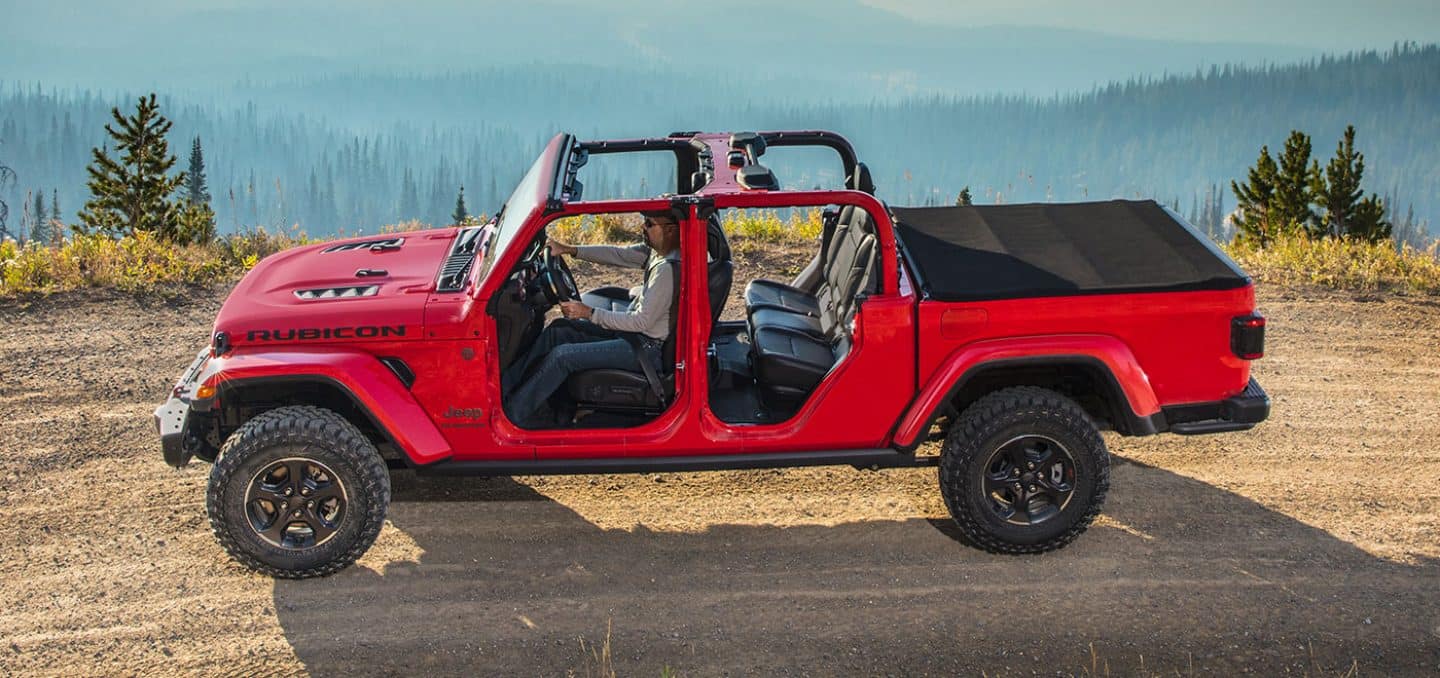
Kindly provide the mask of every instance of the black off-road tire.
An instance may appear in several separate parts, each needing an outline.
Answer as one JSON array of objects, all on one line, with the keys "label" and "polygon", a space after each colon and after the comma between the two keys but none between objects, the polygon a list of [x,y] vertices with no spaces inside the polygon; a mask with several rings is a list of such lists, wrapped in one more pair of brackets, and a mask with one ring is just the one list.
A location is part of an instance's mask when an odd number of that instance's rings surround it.
[{"label": "black off-road tire", "polygon": [[[239,563],[272,577],[294,579],[324,576],[348,567],[373,544],[383,525],[390,497],[390,479],[387,466],[372,443],[352,424],[333,411],[311,406],[290,406],[267,411],[251,419],[228,437],[211,472],[206,500],[212,530],[222,546]],[[288,546],[267,541],[247,510],[247,494],[261,472],[294,457],[307,460],[332,473],[345,496],[333,533],[317,544]]]},{"label": "black off-road tire", "polygon": [[[950,427],[945,440],[939,470],[939,487],[948,509],[965,540],[988,552],[1006,554],[1029,554],[1061,549],[1085,531],[1100,511],[1109,486],[1109,454],[1102,438],[1081,406],[1056,392],[1037,387],[1012,387],[988,394],[967,407]],[[1062,505],[1054,503],[1053,487],[1064,487],[1064,482],[1049,483],[1049,476],[1034,479],[1040,490],[1031,501],[1002,489],[992,496],[995,485],[1010,485],[1007,473],[1026,472],[1025,464],[1011,465],[1011,455],[1019,453],[1050,460],[1043,454],[1059,454],[1071,460],[1068,467],[1061,463],[1059,475],[1069,474],[1071,488]],[[1014,520],[1029,521],[1031,505],[1046,517],[1032,524],[1016,524],[1003,515],[1009,510]],[[1054,467],[1043,463],[1038,474]]]}]

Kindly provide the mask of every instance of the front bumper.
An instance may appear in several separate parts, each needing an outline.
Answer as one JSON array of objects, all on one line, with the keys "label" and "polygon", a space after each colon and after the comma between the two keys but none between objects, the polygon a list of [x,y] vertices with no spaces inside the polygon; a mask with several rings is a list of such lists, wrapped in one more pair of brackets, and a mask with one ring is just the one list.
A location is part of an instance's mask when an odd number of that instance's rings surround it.
[{"label": "front bumper", "polygon": [[154,414],[165,463],[178,468],[185,466],[193,454],[193,449],[186,444],[188,429],[196,401],[193,396],[201,381],[202,374],[208,360],[210,351],[208,347],[200,352],[172,390],[170,397],[155,410]]},{"label": "front bumper", "polygon": [[1266,419],[1270,411],[1270,398],[1252,376],[1243,392],[1228,399],[1215,402],[1167,407],[1163,409],[1169,432],[1184,435],[1203,434],[1247,430]]}]

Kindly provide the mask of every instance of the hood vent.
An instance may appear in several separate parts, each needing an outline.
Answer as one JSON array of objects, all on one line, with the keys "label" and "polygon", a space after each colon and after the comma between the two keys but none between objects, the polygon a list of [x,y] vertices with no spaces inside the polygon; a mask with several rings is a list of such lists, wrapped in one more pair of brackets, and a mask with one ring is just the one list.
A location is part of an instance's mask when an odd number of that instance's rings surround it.
[{"label": "hood vent", "polygon": [[403,237],[390,238],[348,243],[332,246],[321,251],[322,254],[327,253],[368,249],[372,251],[382,251],[401,248],[404,241]]},{"label": "hood vent", "polygon": [[297,290],[294,293],[297,298],[304,300],[345,298],[372,297],[378,294],[379,285],[370,285],[366,286],[351,286]]},{"label": "hood vent", "polygon": [[466,278],[475,257],[475,251],[479,242],[483,227],[471,227],[462,230],[457,237],[438,276],[436,290],[440,292],[460,291],[464,286]]}]

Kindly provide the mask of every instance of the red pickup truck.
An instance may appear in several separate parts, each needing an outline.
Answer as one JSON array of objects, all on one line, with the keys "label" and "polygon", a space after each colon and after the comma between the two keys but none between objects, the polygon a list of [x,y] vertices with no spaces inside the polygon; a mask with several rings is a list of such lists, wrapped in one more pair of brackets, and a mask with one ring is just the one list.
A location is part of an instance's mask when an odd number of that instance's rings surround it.
[{"label": "red pickup truck", "polygon": [[[868,170],[845,139],[827,131],[677,134],[662,138],[582,142],[565,133],[553,138],[491,223],[335,241],[292,249],[264,259],[234,288],[216,319],[213,335],[156,413],[165,460],[178,468],[194,457],[213,463],[206,505],[216,537],[237,561],[276,577],[325,575],[348,566],[375,541],[388,510],[390,469],[477,476],[759,468],[833,464],[864,468],[939,465],[939,489],[964,538],[977,547],[1003,553],[1036,553],[1064,546],[1091,524],[1109,487],[1108,454],[1100,429],[1131,436],[1247,430],[1268,416],[1269,399],[1250,375],[1250,362],[1262,355],[1265,319],[1256,314],[1252,280],[1183,220],[1152,201],[902,208],[879,202]],[[567,422],[558,428],[522,429],[506,417],[499,374],[537,337],[550,309],[568,298],[620,309],[629,301],[623,288],[581,291],[562,258],[545,247],[547,226],[560,219],[670,210],[680,222],[679,283],[668,336],[656,366],[575,372],[553,398]],[[736,280],[721,215],[725,210],[823,208],[824,228],[809,266],[794,281],[744,280],[744,320],[720,320]],[[675,190],[657,198],[584,200],[584,167],[592,156],[621,152],[674,160]],[[836,190],[784,190],[763,157],[768,149],[807,146],[835,152],[846,186]],[[944,440],[937,455],[916,453],[929,440]]]}]

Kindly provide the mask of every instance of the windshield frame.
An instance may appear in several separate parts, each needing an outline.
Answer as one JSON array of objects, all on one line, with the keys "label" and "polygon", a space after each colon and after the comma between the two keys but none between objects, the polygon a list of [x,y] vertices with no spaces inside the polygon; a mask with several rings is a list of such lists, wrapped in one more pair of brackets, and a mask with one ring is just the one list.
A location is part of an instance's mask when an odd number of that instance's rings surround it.
[{"label": "windshield frame", "polygon": [[572,142],[569,134],[557,134],[527,171],[500,209],[493,233],[477,256],[482,257],[480,266],[476,267],[476,277],[472,289],[478,290],[494,266],[509,250],[511,245],[537,211],[547,209],[550,205],[556,173],[561,170],[561,158],[568,153]]}]

